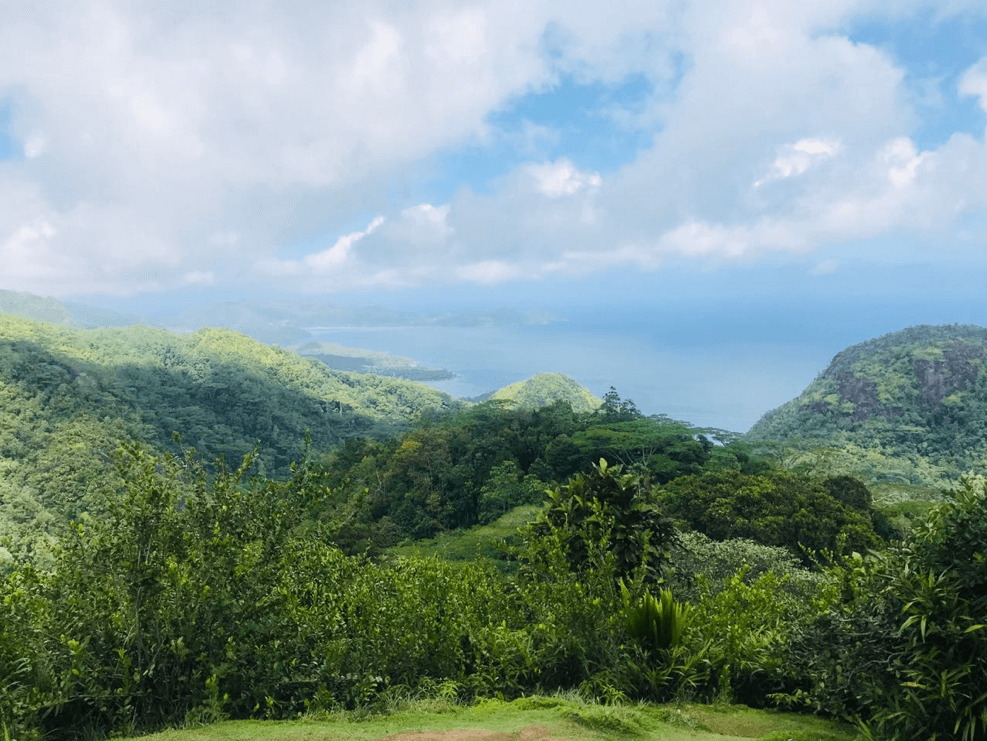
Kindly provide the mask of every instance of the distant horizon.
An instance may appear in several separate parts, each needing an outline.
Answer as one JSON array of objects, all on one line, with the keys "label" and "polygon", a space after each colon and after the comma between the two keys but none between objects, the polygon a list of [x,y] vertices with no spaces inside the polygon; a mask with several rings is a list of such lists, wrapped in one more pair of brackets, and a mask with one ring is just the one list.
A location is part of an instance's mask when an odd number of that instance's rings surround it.
[{"label": "distant horizon", "polygon": [[[762,415],[800,394],[841,350],[855,344],[919,324],[982,324],[963,320],[962,312],[927,311],[919,305],[908,307],[865,299],[853,311],[836,318],[824,314],[825,303],[804,301],[800,311],[779,312],[768,300],[739,311],[730,304],[696,307],[673,303],[650,312],[639,306],[553,306],[566,319],[539,339],[534,332],[499,330],[502,342],[515,341],[519,358],[512,364],[509,343],[499,355],[484,347],[482,331],[473,332],[486,358],[478,367],[447,337],[438,332],[433,344],[415,343],[415,327],[397,328],[390,334],[367,327],[348,328],[374,336],[372,343],[334,337],[340,344],[390,352],[461,374],[459,380],[430,384],[461,397],[474,397],[542,371],[568,374],[600,397],[612,384],[623,397],[633,399],[644,414],[664,414],[701,426],[746,432]],[[120,311],[141,309],[141,298],[90,301],[83,295],[75,301]],[[491,312],[503,307],[544,311],[544,302],[514,308],[474,303],[457,307],[465,313]],[[383,308],[407,311],[424,308],[423,314],[443,313],[437,301],[428,306],[391,302]],[[317,296],[296,297],[298,303],[322,303]],[[325,304],[348,307],[336,297],[326,297]],[[499,385],[483,384],[484,377],[497,378]],[[461,337],[470,338],[469,330],[460,328]],[[291,303],[291,297],[267,297]],[[612,353],[613,362],[597,355]],[[398,338],[386,343],[385,335]],[[579,368],[591,369],[581,376]],[[354,302],[348,308],[362,308]]]},{"label": "distant horizon", "polygon": [[769,342],[841,345],[918,323],[987,323],[983,294],[987,263],[987,9],[982,0],[905,0],[890,9],[871,0],[620,2],[603,5],[410,2],[397,6],[353,2],[181,7],[54,0],[43,8],[10,6],[0,20],[0,287],[160,315],[184,306],[271,296],[430,311],[502,306],[562,312],[584,327],[631,327],[648,319],[677,345]]}]

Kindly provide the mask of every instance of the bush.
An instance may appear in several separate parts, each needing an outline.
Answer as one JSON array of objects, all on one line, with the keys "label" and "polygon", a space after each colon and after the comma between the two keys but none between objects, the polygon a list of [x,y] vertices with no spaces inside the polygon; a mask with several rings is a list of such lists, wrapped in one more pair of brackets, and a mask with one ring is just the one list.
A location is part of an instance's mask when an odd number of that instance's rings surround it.
[{"label": "bush", "polygon": [[812,600],[828,581],[824,575],[807,569],[791,551],[783,547],[764,545],[748,539],[735,538],[718,542],[698,532],[687,532],[681,534],[681,546],[675,550],[674,568],[667,582],[677,596],[691,602],[699,601],[701,595],[700,582],[708,593],[716,594],[724,590],[735,575],[743,568],[743,581],[749,585],[769,571],[782,578],[781,587],[785,593],[808,601]]},{"label": "bush", "polygon": [[677,479],[664,487],[661,498],[670,516],[715,540],[746,538],[765,545],[785,547],[809,566],[820,553],[832,552],[838,555],[878,547],[883,543],[875,533],[869,514],[836,500],[822,483],[787,472],[775,471],[750,476],[735,470],[720,470]]},{"label": "bush", "polygon": [[792,697],[827,712],[863,717],[877,737],[981,740],[987,738],[987,586],[987,486],[983,480],[964,479],[950,499],[932,511],[927,523],[914,529],[912,539],[888,553],[850,560],[843,568],[845,602],[824,614],[793,643],[792,662],[803,667],[812,684]]}]

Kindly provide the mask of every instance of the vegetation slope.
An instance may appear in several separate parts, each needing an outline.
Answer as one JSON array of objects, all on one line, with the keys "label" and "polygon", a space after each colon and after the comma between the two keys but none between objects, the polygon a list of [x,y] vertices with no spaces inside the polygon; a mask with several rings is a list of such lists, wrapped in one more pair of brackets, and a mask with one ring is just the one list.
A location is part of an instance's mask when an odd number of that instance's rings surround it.
[{"label": "vegetation slope", "polygon": [[97,500],[96,490],[115,481],[112,454],[122,440],[139,440],[160,451],[178,451],[174,433],[209,460],[222,456],[235,463],[257,446],[259,470],[281,477],[290,474],[290,464],[302,458],[306,433],[314,450],[326,450],[352,437],[385,436],[407,426],[421,412],[454,408],[457,403],[446,394],[413,382],[334,371],[317,362],[276,347],[270,347],[228,330],[202,330],[181,336],[150,327],[82,330],[0,313],[0,534],[11,534],[15,524],[31,524],[34,532],[46,531],[53,521],[77,517]]},{"label": "vegetation slope", "polygon": [[558,373],[542,373],[522,381],[511,384],[493,392],[489,399],[513,403],[523,409],[536,409],[560,401],[568,403],[576,413],[591,412],[603,405],[603,400],[593,395],[577,382],[568,376]]},{"label": "vegetation slope", "polygon": [[932,487],[943,485],[965,471],[983,468],[987,455],[987,329],[970,325],[921,325],[878,337],[842,350],[800,396],[767,413],[748,432],[746,438],[785,442],[803,454],[792,459],[852,472],[872,481],[911,484]]},{"label": "vegetation slope", "polygon": [[[18,741],[90,738],[228,719],[282,719],[347,710],[369,713],[402,696],[505,700],[560,691],[609,703],[684,700],[801,708],[860,723],[870,738],[987,739],[987,576],[987,482],[968,477],[910,532],[893,533],[872,506],[869,488],[853,477],[778,470],[741,440],[715,445],[703,431],[661,416],[646,418],[612,389],[593,412],[577,412],[565,401],[530,409],[499,400],[456,410],[442,394],[418,406],[385,380],[392,394],[372,394],[361,380],[221,329],[178,336],[139,329],[89,332],[1,316],[3,502],[45,507],[51,497],[65,526],[44,555],[14,548],[0,569],[0,733]],[[506,519],[522,524],[496,564],[487,548],[464,560],[394,556],[387,545]],[[176,421],[200,448],[233,454],[260,411],[271,416],[260,448],[237,466],[205,466],[174,440],[175,455],[162,454]],[[289,467],[290,441],[279,427],[311,412],[322,424],[315,433],[340,446],[327,455],[311,451]],[[416,412],[417,422],[387,436],[382,426]],[[615,712],[608,732],[622,734],[631,727]]]}]

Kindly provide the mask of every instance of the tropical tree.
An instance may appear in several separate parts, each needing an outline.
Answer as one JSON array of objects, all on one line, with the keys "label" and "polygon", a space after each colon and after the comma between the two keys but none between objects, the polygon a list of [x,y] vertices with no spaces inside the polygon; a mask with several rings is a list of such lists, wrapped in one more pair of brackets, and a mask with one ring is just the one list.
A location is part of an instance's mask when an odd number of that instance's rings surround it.
[{"label": "tropical tree", "polygon": [[661,583],[671,562],[671,549],[678,541],[678,533],[671,520],[665,515],[659,502],[658,489],[640,469],[625,471],[624,465],[610,465],[602,458],[588,473],[575,474],[566,485],[549,490],[544,510],[528,530],[528,541],[552,534],[559,536],[570,562],[578,569],[585,569],[592,565],[593,554],[601,549],[614,555],[616,577],[640,577],[640,583]]}]

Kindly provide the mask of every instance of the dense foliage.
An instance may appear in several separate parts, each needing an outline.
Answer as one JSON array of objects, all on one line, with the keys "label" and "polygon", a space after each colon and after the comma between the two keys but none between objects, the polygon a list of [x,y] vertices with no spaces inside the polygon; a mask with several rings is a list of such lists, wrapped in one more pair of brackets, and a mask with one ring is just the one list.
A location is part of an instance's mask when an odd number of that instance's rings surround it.
[{"label": "dense foliage", "polygon": [[654,585],[662,582],[671,562],[672,548],[678,544],[678,533],[670,519],[666,517],[659,502],[658,488],[640,471],[624,473],[622,465],[609,466],[604,458],[588,472],[575,474],[566,485],[547,491],[545,505],[539,518],[529,526],[528,539],[555,537],[566,559],[578,571],[593,568],[593,555],[606,554],[611,558],[618,578],[629,578],[636,573],[643,584]]},{"label": "dense foliage", "polygon": [[[793,705],[856,721],[875,739],[987,740],[987,481],[968,478],[899,541],[873,506],[871,490],[857,478],[777,470],[752,447],[720,431],[702,431],[662,417],[645,418],[613,390],[593,412],[577,412],[565,401],[532,408],[494,401],[448,412],[423,412],[416,426],[389,436],[374,424],[409,418],[416,405],[391,385],[378,397],[354,379],[229,333],[88,333],[2,317],[0,326],[34,334],[0,341],[0,501],[5,551],[0,562],[0,734],[11,741],[96,737],[227,718],[289,718],[320,709],[366,707],[401,692],[440,693],[465,699],[570,689],[602,700],[731,700],[759,706]],[[337,388],[340,407],[327,410],[307,446],[274,433],[241,458],[237,408],[266,409],[250,391],[270,390],[271,414],[287,414]],[[394,556],[390,545],[439,533],[470,539],[470,528],[535,510],[495,561],[482,555],[465,561]],[[225,442],[226,459],[209,464],[163,432],[195,417],[204,426],[185,435],[197,448]],[[59,536],[16,542],[29,519],[63,524]],[[218,433],[207,426],[224,408],[229,413]],[[374,401],[382,411],[361,417],[355,410]],[[281,463],[296,449],[298,464]]]},{"label": "dense foliage", "polygon": [[336,542],[350,553],[377,552],[404,539],[430,537],[439,532],[486,523],[518,505],[542,502],[546,490],[563,484],[574,474],[590,471],[599,460],[636,467],[653,482],[662,483],[679,476],[703,470],[704,465],[740,466],[746,454],[714,448],[695,428],[663,418],[645,418],[613,392],[611,407],[605,404],[592,413],[576,413],[567,401],[530,409],[506,402],[491,401],[424,423],[415,430],[387,440],[352,439],[346,442],[325,464],[326,475],[337,494],[322,516],[336,521]]},{"label": "dense foliage", "polygon": [[737,470],[726,470],[678,478],[666,486],[661,498],[669,514],[692,528],[717,540],[740,538],[751,539],[763,544],[784,547],[802,556],[807,564],[824,552],[842,554],[879,547],[881,541],[874,531],[873,522],[880,517],[871,510],[868,490],[859,480],[846,476],[814,480],[784,471],[769,471],[754,476]]},{"label": "dense foliage", "polygon": [[[598,462],[549,491],[540,516],[523,532],[516,556],[523,568],[505,572],[482,560],[467,563],[347,556],[332,543],[338,523],[323,516],[339,502],[339,470],[309,459],[282,482],[257,475],[257,456],[248,456],[238,470],[209,473],[192,457],[157,456],[131,443],[110,456],[117,474],[99,487],[100,512],[53,546],[50,564],[8,563],[0,583],[0,719],[12,739],[73,737],[230,717],[286,717],[321,708],[358,706],[396,691],[450,691],[460,696],[507,695],[569,687],[602,699],[733,698],[760,705],[808,691],[781,657],[806,630],[838,607],[837,579],[808,572],[785,550],[741,540],[713,541],[692,532],[681,536],[661,510],[662,488],[651,483],[648,466]],[[388,442],[395,452],[421,434],[460,433],[468,419],[478,440],[498,441],[517,413],[494,404]],[[720,472],[749,466],[751,461],[722,452],[708,456]],[[549,427],[573,414],[562,406],[529,413]],[[513,458],[488,467],[493,477],[517,475]],[[855,505],[866,505],[866,490],[841,483]],[[354,441],[339,454],[360,457]]]},{"label": "dense foliage", "polygon": [[92,496],[95,485],[115,478],[110,454],[122,440],[142,440],[160,451],[175,450],[174,431],[210,459],[221,455],[234,462],[258,446],[258,463],[269,475],[288,476],[290,463],[301,456],[301,442],[309,430],[314,448],[326,449],[354,436],[385,436],[407,426],[418,413],[455,407],[453,399],[428,387],[405,381],[330,371],[321,364],[225,330],[204,330],[184,336],[142,327],[85,331],[0,314],[0,549],[19,551],[43,548],[52,522],[71,519],[99,505]]},{"label": "dense foliage", "polygon": [[987,329],[970,325],[914,326],[844,349],[799,397],[768,413],[749,431],[747,438],[783,441],[801,451],[827,448],[831,470],[842,469],[870,479],[937,486],[980,463],[987,453]]},{"label": "dense foliage", "polygon": [[908,540],[885,552],[850,559],[840,570],[845,598],[797,631],[790,646],[790,658],[805,668],[804,687],[793,696],[819,710],[846,716],[858,715],[869,721],[877,738],[911,738],[980,740],[987,738],[987,574],[987,482],[967,478]]}]

